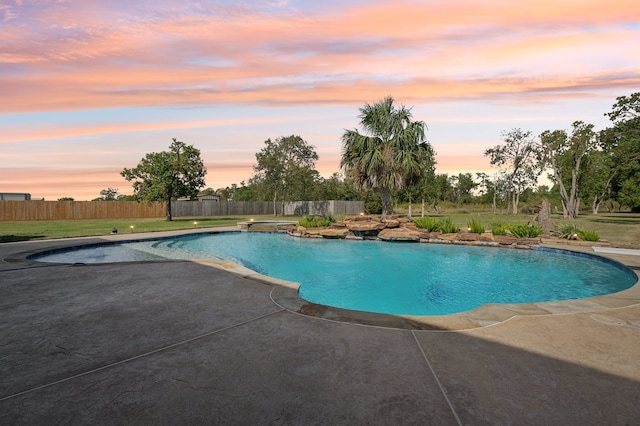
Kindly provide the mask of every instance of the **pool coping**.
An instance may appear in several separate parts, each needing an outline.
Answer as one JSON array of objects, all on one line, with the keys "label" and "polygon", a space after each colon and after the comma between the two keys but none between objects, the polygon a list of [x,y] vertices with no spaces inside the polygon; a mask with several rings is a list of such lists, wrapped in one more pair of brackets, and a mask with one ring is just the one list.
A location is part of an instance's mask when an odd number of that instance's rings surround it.
[{"label": "pool coping", "polygon": [[[269,295],[273,303],[290,312],[325,320],[361,325],[413,330],[450,331],[469,330],[499,324],[519,316],[560,315],[582,313],[596,313],[608,310],[640,305],[640,256],[632,253],[595,252],[591,246],[568,246],[564,243],[558,244],[543,242],[539,247],[549,249],[580,253],[611,260],[627,267],[636,274],[638,280],[631,288],[615,293],[587,298],[559,301],[518,304],[486,304],[469,311],[445,315],[426,316],[385,314],[351,310],[317,304],[300,298],[298,294],[299,283],[266,276],[233,262],[214,259],[163,260],[160,262],[192,262],[223,270],[238,276],[273,287]],[[240,232],[237,228],[222,227],[193,230],[169,231],[148,234],[128,234],[53,240],[45,240],[51,243],[61,242],[52,246],[16,253],[2,260],[11,263],[25,263],[43,267],[59,264],[39,262],[28,258],[34,254],[68,249],[88,245],[107,245],[133,241],[144,241],[176,237],[185,235],[236,232]],[[159,261],[139,261],[130,263],[142,264]],[[94,264],[82,264],[89,267]]]}]

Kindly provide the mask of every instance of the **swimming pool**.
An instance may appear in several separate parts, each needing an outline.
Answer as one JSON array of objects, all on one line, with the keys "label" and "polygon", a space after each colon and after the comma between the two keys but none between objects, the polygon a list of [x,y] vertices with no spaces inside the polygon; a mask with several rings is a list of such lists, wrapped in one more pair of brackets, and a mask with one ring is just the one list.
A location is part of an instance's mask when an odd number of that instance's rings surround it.
[{"label": "swimming pool", "polygon": [[391,314],[416,315],[441,315],[467,311],[488,303],[528,303],[585,298],[622,291],[634,285],[638,279],[633,271],[615,262],[595,256],[553,249],[531,250],[512,250],[482,247],[315,239],[302,239],[279,233],[224,232],[212,234],[194,234],[171,238],[102,245],[74,250],[47,253],[30,257],[39,261],[69,263],[94,263],[172,259],[214,258],[232,261],[267,276],[301,283],[299,295],[310,302],[348,309]]}]

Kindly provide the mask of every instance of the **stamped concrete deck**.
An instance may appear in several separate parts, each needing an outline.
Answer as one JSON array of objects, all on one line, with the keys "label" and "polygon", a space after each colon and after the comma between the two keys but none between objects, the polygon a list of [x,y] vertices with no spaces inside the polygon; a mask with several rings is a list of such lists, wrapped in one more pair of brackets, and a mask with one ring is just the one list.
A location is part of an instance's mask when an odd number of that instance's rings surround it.
[{"label": "stamped concrete deck", "polygon": [[[637,287],[616,295],[584,301],[534,305],[488,306],[462,316],[420,318],[356,315],[309,306],[292,297],[290,288],[266,284],[258,277],[230,268],[229,272],[204,263],[178,261],[172,262],[75,266],[38,264],[24,259],[25,253],[65,245],[126,238],[131,236],[110,236],[104,238],[1,244],[0,258],[0,424],[480,424],[638,424],[640,417],[640,307]],[[639,271],[640,255],[607,254]],[[304,305],[308,315],[297,313]]]}]

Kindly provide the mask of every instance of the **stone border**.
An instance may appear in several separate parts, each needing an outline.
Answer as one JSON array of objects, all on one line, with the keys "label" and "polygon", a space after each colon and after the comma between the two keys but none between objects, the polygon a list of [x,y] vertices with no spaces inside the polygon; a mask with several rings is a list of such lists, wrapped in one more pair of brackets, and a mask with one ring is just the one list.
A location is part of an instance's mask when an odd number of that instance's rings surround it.
[{"label": "stone border", "polygon": [[[449,331],[468,330],[498,324],[520,315],[551,315],[593,312],[626,307],[640,304],[640,258],[636,265],[629,265],[621,259],[627,257],[610,254],[604,256],[591,253],[591,246],[579,245],[571,249],[555,245],[547,240],[543,246],[571,252],[580,252],[596,257],[602,257],[623,264],[634,271],[639,280],[635,285],[628,289],[617,293],[583,299],[521,304],[486,304],[472,310],[454,314],[434,316],[418,316],[385,314],[351,310],[316,304],[300,298],[298,294],[299,283],[292,282],[263,275],[235,263],[213,259],[175,260],[167,260],[173,262],[193,262],[224,270],[247,279],[268,285],[273,287],[270,294],[272,301],[277,305],[291,312],[315,318],[362,325],[414,330]],[[11,263],[23,263],[46,266],[47,264],[30,259],[31,255],[47,252],[72,249],[77,247],[169,238],[200,233],[241,232],[233,229],[207,229],[164,232],[155,235],[117,236],[100,237],[102,242],[95,242],[95,237],[73,239],[75,244],[70,244],[70,240],[59,240],[61,244],[14,254],[4,259]],[[566,240],[560,240],[557,244],[566,245]],[[149,262],[130,262],[143,264]]]}]

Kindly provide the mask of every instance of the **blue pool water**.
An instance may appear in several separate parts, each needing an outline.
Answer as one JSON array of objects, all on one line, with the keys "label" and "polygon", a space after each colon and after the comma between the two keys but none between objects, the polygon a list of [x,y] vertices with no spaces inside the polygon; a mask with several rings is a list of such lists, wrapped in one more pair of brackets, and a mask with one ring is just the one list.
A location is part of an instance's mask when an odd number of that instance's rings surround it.
[{"label": "blue pool water", "polygon": [[440,315],[466,311],[487,303],[527,303],[584,298],[617,292],[630,287],[638,280],[633,271],[614,262],[597,257],[556,250],[510,250],[484,247],[314,239],[299,239],[282,233],[235,233],[198,234],[174,238],[107,245],[44,255],[36,259],[45,262],[87,263],[172,259],[215,258],[233,261],[262,274],[300,283],[300,296],[311,302],[349,309],[382,313],[414,315]]}]

